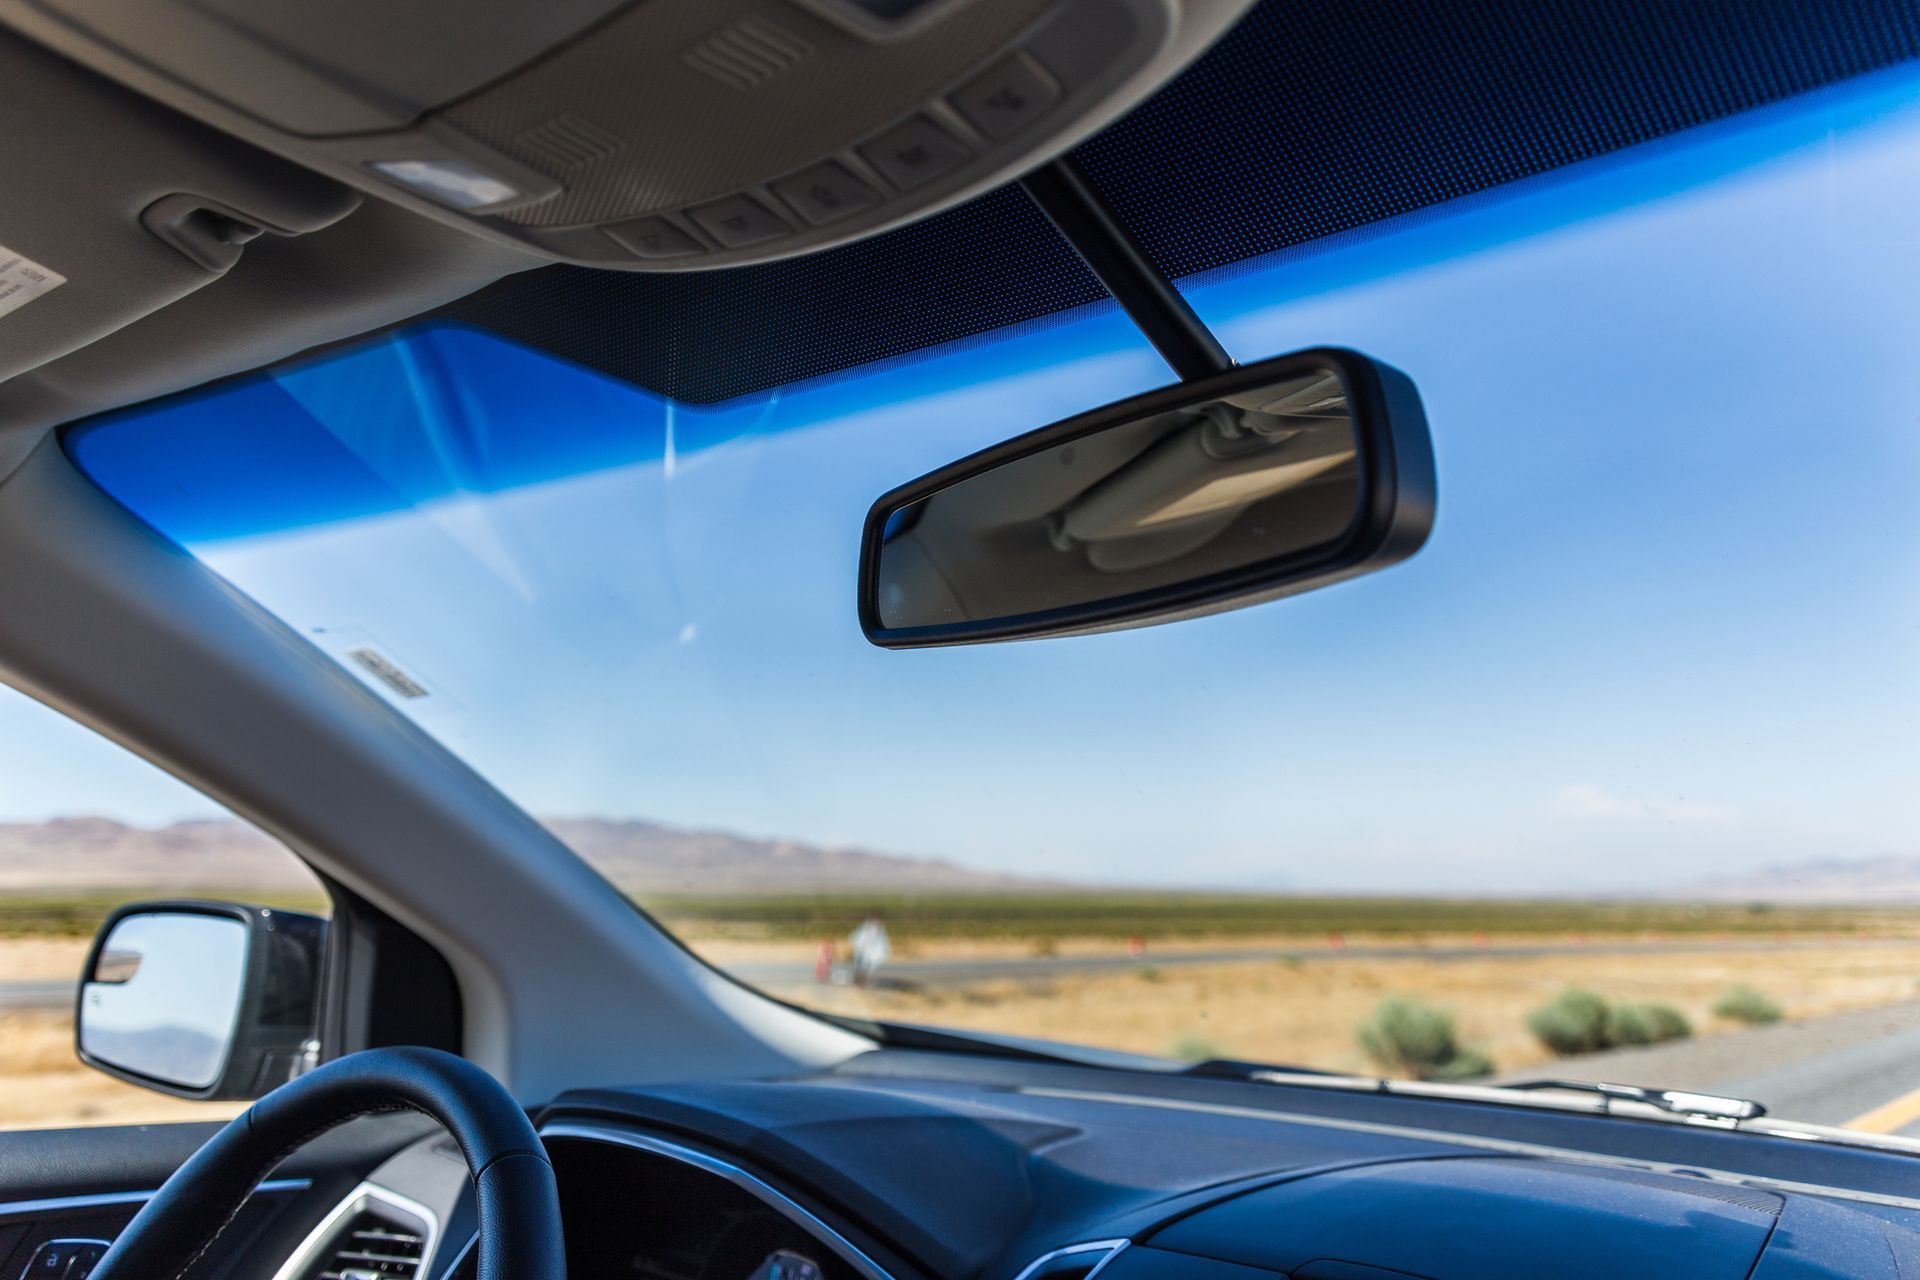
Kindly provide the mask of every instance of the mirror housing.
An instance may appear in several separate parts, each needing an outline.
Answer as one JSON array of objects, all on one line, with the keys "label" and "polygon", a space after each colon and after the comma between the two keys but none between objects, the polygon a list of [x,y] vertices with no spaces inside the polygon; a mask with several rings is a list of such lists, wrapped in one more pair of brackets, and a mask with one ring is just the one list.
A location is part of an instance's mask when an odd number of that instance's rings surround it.
[{"label": "mirror housing", "polygon": [[867,516],[860,558],[859,617],[868,640],[885,648],[907,648],[1082,634],[1169,622],[1281,598],[1383,568],[1418,551],[1433,524],[1435,489],[1431,444],[1418,394],[1405,374],[1351,351],[1323,348],[1294,353],[1140,395],[1019,436],[905,484],[877,500]]},{"label": "mirror housing", "polygon": [[82,972],[75,1013],[75,1045],[80,1061],[111,1076],[154,1091],[197,1100],[252,1100],[312,1065],[327,922],[318,917],[277,908],[192,900],[133,903],[117,908],[100,927]]}]

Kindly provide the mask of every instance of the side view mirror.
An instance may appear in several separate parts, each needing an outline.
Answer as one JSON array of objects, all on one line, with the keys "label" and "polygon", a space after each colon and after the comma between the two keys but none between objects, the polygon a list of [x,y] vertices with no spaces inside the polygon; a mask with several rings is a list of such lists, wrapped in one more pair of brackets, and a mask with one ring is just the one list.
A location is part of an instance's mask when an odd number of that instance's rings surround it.
[{"label": "side view mirror", "polygon": [[118,909],[104,922],[85,963],[75,1017],[77,1053],[84,1063],[127,1082],[172,1095],[200,1100],[252,1100],[297,1074],[307,1062],[316,1027],[326,920],[275,908],[199,901],[133,903]]},{"label": "side view mirror", "polygon": [[1166,622],[1279,598],[1376,570],[1414,554],[1432,526],[1435,497],[1431,448],[1419,397],[1405,374],[1350,351],[1318,348],[1229,370],[1119,402],[1020,436],[915,480],[880,498],[868,515],[862,547],[858,610],[865,635],[877,646],[903,648],[1078,634]]}]

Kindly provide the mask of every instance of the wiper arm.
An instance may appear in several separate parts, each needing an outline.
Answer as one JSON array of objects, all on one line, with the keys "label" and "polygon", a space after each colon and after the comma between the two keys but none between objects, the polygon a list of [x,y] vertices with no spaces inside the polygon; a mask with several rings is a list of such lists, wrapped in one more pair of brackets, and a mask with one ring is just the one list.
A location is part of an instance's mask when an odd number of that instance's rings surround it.
[{"label": "wiper arm", "polygon": [[[1180,1074],[1267,1083],[1472,1101],[1509,1101],[1498,1097],[1500,1093],[1560,1090],[1598,1095],[1607,1102],[1624,1101],[1645,1105],[1677,1116],[1733,1122],[1755,1119],[1765,1115],[1766,1107],[1757,1101],[1691,1091],[1647,1088],[1633,1085],[1560,1079],[1527,1080],[1508,1084],[1475,1083],[1403,1082],[1375,1076],[1363,1076],[1294,1067],[1211,1059],[1191,1066]],[[1603,1103],[1602,1114],[1610,1109]]]},{"label": "wiper arm", "polygon": [[[1732,1122],[1751,1120],[1767,1115],[1766,1107],[1758,1101],[1692,1091],[1648,1088],[1634,1085],[1549,1078],[1502,1084],[1406,1082],[1291,1065],[1259,1063],[1227,1059],[1209,1059],[1190,1064],[1172,1075],[1473,1101],[1506,1101],[1493,1095],[1506,1092],[1567,1091],[1597,1095],[1608,1101],[1625,1101],[1649,1106],[1676,1116]],[[910,1024],[874,1023],[838,1015],[821,1015],[840,1025],[872,1035],[891,1047],[966,1052],[1066,1065],[1138,1067],[1128,1064],[1102,1062],[1051,1051],[1052,1046],[1006,1038],[978,1036]]]},{"label": "wiper arm", "polygon": [[1767,1113],[1764,1105],[1753,1100],[1681,1090],[1653,1089],[1632,1085],[1559,1079],[1541,1079],[1504,1084],[1497,1087],[1519,1091],[1558,1090],[1592,1093],[1608,1098],[1645,1104],[1674,1114],[1730,1120],[1747,1120],[1761,1117]]}]

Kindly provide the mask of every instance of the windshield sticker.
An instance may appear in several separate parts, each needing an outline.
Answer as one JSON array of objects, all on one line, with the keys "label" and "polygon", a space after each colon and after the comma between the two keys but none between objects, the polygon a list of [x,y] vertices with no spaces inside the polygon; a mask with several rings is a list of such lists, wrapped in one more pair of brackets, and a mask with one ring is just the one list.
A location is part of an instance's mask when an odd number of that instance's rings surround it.
[{"label": "windshield sticker", "polygon": [[363,647],[349,650],[347,656],[403,698],[416,699],[428,696],[428,690],[403,672],[390,660],[372,648]]},{"label": "windshield sticker", "polygon": [[66,282],[66,277],[0,245],[0,316],[4,316]]}]

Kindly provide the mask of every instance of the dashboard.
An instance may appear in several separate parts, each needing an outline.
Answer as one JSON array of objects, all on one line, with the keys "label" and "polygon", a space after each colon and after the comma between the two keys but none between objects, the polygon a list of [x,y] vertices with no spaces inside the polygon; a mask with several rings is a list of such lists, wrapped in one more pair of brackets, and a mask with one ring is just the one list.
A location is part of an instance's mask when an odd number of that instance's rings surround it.
[{"label": "dashboard", "polygon": [[[538,1118],[559,1184],[572,1280],[1532,1280],[1685,1277],[1689,1280],[1920,1277],[1920,1167],[1907,1151],[1839,1147],[1724,1127],[1600,1116],[1583,1104],[1514,1107],[888,1050],[833,1071],[794,1080],[687,1084],[567,1094]],[[385,1161],[310,1234],[274,1280],[471,1280],[473,1228],[462,1166],[440,1137],[426,1137]],[[387,1254],[355,1248],[354,1230],[413,1243]]]}]

